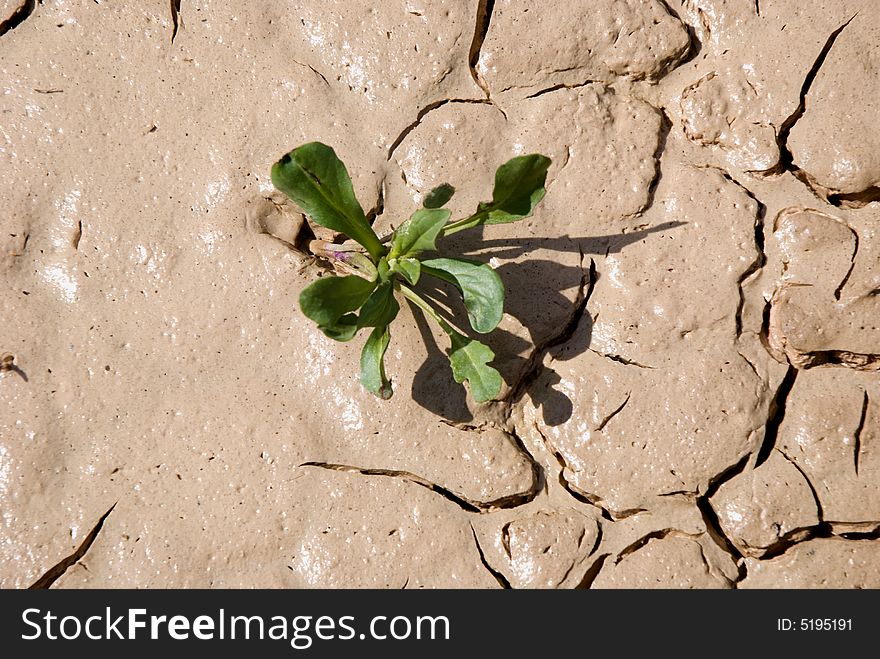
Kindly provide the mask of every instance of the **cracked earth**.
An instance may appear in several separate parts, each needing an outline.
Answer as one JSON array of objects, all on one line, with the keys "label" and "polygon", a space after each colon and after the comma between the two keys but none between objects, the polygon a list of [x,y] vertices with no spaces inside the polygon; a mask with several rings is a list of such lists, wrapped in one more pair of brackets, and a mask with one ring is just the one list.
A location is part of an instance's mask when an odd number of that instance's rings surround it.
[{"label": "cracked earth", "polygon": [[[748,2],[744,0],[599,0],[564,5],[523,0],[334,0],[273,3],[8,0],[0,3],[0,473],[0,586],[11,588],[156,587],[880,588],[880,26],[880,7],[871,0]],[[400,224],[440,182],[456,185],[453,216],[469,214],[490,188],[495,167],[514,155],[538,151],[552,157],[547,196],[532,219],[450,237],[448,249],[493,264],[507,285],[506,315],[490,342],[506,384],[497,402],[477,407],[451,378],[442,339],[420,316],[403,306],[386,360],[397,394],[388,402],[366,395],[357,380],[360,343],[334,344],[300,314],[296,298],[323,268],[307,248],[311,238],[331,239],[271,187],[268,168],[289,149],[313,139],[332,145],[348,167],[358,194],[380,236]],[[453,317],[462,311],[439,290]]]}]

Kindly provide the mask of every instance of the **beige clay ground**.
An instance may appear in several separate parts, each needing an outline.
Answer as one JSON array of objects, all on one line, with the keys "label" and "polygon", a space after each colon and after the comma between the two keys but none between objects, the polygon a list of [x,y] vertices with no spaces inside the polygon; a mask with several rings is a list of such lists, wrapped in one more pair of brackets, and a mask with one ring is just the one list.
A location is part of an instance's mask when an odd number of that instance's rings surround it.
[{"label": "beige clay ground", "polygon": [[[560,4],[518,0],[338,0],[240,3],[215,0],[148,1],[5,0],[0,5],[0,351],[7,354],[0,379],[0,587],[86,587],[880,587],[880,5],[873,0],[594,0]],[[296,297],[322,270],[303,250],[303,217],[268,182],[269,165],[288,150],[311,139],[332,144],[350,169],[358,195],[384,233],[407,217],[434,184],[455,184],[454,213],[468,213],[488,194],[496,165],[516,154],[538,151],[553,157],[546,200],[532,219],[449,240],[447,247],[493,263],[507,283],[507,315],[491,342],[506,383],[501,402],[478,408],[451,379],[443,339],[405,306],[394,330],[387,363],[397,394],[386,403],[363,392],[356,378],[361,341],[334,344],[301,315]]]}]

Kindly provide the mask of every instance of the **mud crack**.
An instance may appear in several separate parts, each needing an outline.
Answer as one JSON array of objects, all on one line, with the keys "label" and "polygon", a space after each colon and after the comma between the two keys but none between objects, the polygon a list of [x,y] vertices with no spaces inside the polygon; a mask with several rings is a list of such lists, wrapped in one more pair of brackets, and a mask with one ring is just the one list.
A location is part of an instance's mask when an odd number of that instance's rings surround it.
[{"label": "mud crack", "polygon": [[[743,543],[745,550],[750,557],[765,560],[773,557],[785,552],[794,545],[816,537],[822,537],[817,531],[822,525],[819,526],[795,528],[781,536],[769,546],[765,547],[753,547],[744,542]],[[832,533],[826,533],[829,537]]]},{"label": "mud crack", "polygon": [[474,33],[469,52],[469,57],[468,62],[471,75],[476,84],[482,89],[488,99],[490,95],[488,85],[479,74],[477,67],[479,60],[482,46],[487,36],[494,10],[495,0],[480,0],[478,5]]},{"label": "mud crack", "polygon": [[742,333],[742,316],[745,305],[745,295],[743,289],[743,285],[766,265],[767,259],[765,249],[765,239],[764,235],[767,207],[750,189],[730,175],[727,171],[715,166],[707,166],[703,169],[711,169],[716,171],[726,180],[735,185],[745,194],[757,204],[757,212],[754,225],[754,242],[757,255],[753,261],[740,275],[737,280],[738,296],[738,302],[734,320],[735,322],[736,338],[740,337]]},{"label": "mud crack", "polygon": [[762,270],[767,260],[765,249],[764,232],[766,216],[766,206],[746,188],[732,178],[727,178],[737,185],[751,198],[757,203],[758,207],[754,225],[754,239],[757,256],[753,261],[740,275],[737,280],[738,300],[735,315],[735,324],[736,338],[742,335],[742,316],[746,303],[743,287],[746,282]]},{"label": "mud crack", "polygon": [[387,172],[380,182],[376,204],[366,213],[367,222],[372,226],[375,222],[377,218],[383,214],[385,209],[385,200],[387,181]]},{"label": "mud crack", "polygon": [[314,75],[318,76],[327,87],[332,87],[326,76],[310,64],[300,62],[294,59],[293,58],[292,62],[302,67],[310,70]]},{"label": "mud crack", "polygon": [[660,124],[657,145],[652,156],[655,164],[655,170],[652,178],[648,185],[646,201],[640,210],[625,217],[637,217],[642,215],[653,206],[655,199],[657,189],[662,178],[662,158],[666,150],[667,141],[673,125],[672,121],[664,109],[650,105],[660,117]]},{"label": "mud crack", "polygon": [[880,353],[860,353],[844,350],[823,350],[797,354],[797,367],[807,369],[825,365],[839,366],[862,371],[875,371],[880,370]]},{"label": "mud crack", "polygon": [[22,24],[32,14],[36,4],[35,0],[24,0],[19,6],[8,18],[0,23],[0,37]]},{"label": "mud crack", "polygon": [[649,370],[655,370],[656,367],[643,364],[616,354],[610,353],[604,353],[591,348],[589,350],[595,354],[602,357],[621,364]]},{"label": "mud crack", "polygon": [[[543,369],[543,359],[547,352],[554,347],[564,344],[572,338],[587,310],[587,306],[595,286],[597,275],[595,261],[590,258],[590,268],[582,275],[572,312],[558,333],[554,335],[535,347],[526,362],[519,380],[512,388],[504,400],[510,404],[515,404],[519,401],[540,375]],[[583,268],[584,255],[581,250],[580,256],[582,272]]]},{"label": "mud crack", "polygon": [[849,539],[848,532],[854,530],[849,528],[844,529],[840,533],[835,529],[833,524],[825,521],[823,509],[818,493],[809,477],[797,463],[782,451],[778,450],[783,458],[788,462],[800,473],[807,485],[813,497],[817,512],[818,524],[808,528],[794,529],[779,539],[772,545],[764,550],[761,555],[761,560],[768,560],[782,555],[796,545],[809,540],[820,538],[841,537]]},{"label": "mud crack", "polygon": [[866,421],[869,402],[869,398],[866,390],[864,394],[859,423],[854,433],[854,470],[857,477],[859,474],[859,464],[861,452],[861,435],[864,429]]},{"label": "mud crack", "polygon": [[416,128],[420,125],[424,117],[434,110],[451,103],[463,103],[491,105],[497,108],[504,114],[502,110],[488,99],[444,99],[429,104],[423,108],[418,112],[415,120],[403,129],[396,139],[391,143],[385,160],[390,161],[396,150],[408,135]]},{"label": "mud crack", "polygon": [[602,431],[614,417],[620,413],[628,403],[631,397],[631,393],[627,393],[627,394],[623,402],[615,409],[603,418],[599,425],[596,427],[595,431],[598,432]]},{"label": "mud crack", "polygon": [[313,461],[300,464],[299,467],[313,467],[327,470],[361,474],[367,476],[380,476],[400,479],[425,488],[445,498],[459,507],[466,512],[475,513],[485,513],[500,509],[516,507],[528,502],[538,493],[535,485],[527,492],[507,496],[488,502],[481,502],[472,500],[447,488],[408,471],[376,468],[367,468],[342,464]]},{"label": "mud crack", "polygon": [[652,540],[662,540],[668,537],[680,537],[693,539],[699,538],[701,534],[690,534],[675,528],[666,528],[650,532],[634,541],[634,542],[622,549],[613,560],[615,565],[619,564],[623,559],[643,548]]},{"label": "mud crack", "polygon": [[[532,99],[560,90],[568,90],[580,88],[588,85],[597,83],[602,84],[600,81],[590,80],[572,84],[562,83],[556,84],[547,88],[539,90],[526,96],[524,100]],[[507,91],[516,87],[509,87],[501,91]]]},{"label": "mud crack", "polygon": [[755,467],[762,465],[769,457],[776,444],[780,428],[785,416],[787,401],[795,383],[798,371],[795,367],[790,365],[771,402],[763,440],[755,461]]},{"label": "mud crack", "polygon": [[828,196],[828,202],[834,206],[848,208],[862,208],[871,203],[880,201],[880,187],[876,186],[872,186],[864,190],[853,193],[842,193],[832,194]]},{"label": "mud crack", "polygon": [[751,458],[751,454],[747,454],[736,463],[726,469],[710,481],[704,494],[696,499],[696,505],[706,526],[706,533],[715,544],[732,557],[738,568],[738,575],[734,585],[746,577],[745,565],[742,561],[743,555],[724,532],[719,519],[710,501],[723,484],[743,473]]},{"label": "mud crack", "polygon": [[824,523],[824,513],[820,498],[812,482],[801,466],[783,451],[779,450],[780,453],[786,461],[787,461],[801,474],[808,486],[814,499],[815,504],[817,508],[817,516],[821,524]]},{"label": "mud crack", "polygon": [[71,245],[74,250],[78,250],[79,246],[82,236],[82,220],[78,221],[78,222],[76,227],[71,238]]},{"label": "mud crack", "polygon": [[507,578],[499,571],[492,567],[486,558],[473,525],[471,525],[471,529],[478,554],[481,562],[485,569],[492,575],[502,588],[507,589],[513,589]]},{"label": "mud crack", "polygon": [[604,519],[611,522],[619,521],[646,511],[642,508],[638,508],[620,511],[610,511],[605,505],[602,498],[596,495],[585,492],[568,481],[565,475],[565,470],[569,468],[566,459],[541,430],[537,424],[533,422],[532,427],[540,437],[546,449],[555,459],[559,467],[558,478],[559,485],[574,499],[582,503],[596,508]]},{"label": "mud crack", "polygon": [[766,171],[767,174],[780,174],[786,171],[791,171],[803,182],[812,189],[809,183],[802,174],[801,170],[794,165],[793,156],[788,146],[788,139],[792,128],[803,115],[806,109],[806,99],[810,89],[833,46],[839,36],[858,14],[858,12],[848,20],[830,35],[806,76],[801,87],[799,105],[791,115],[782,122],[777,134],[777,142],[780,153],[780,160],[774,167]]},{"label": "mud crack", "polygon": [[182,0],[169,0],[172,23],[172,28],[171,43],[173,43],[178,33],[179,28],[182,27],[182,20],[180,16]]},{"label": "mud crack", "polygon": [[588,568],[581,581],[576,587],[576,589],[590,589],[601,571],[610,554],[602,554],[594,561],[592,565]]},{"label": "mud crack", "polygon": [[880,522],[874,521],[869,522],[851,523],[840,523],[830,522],[831,534],[840,537],[847,539],[875,540],[880,539]]},{"label": "mud crack", "polygon": [[76,550],[71,554],[52,567],[47,571],[28,588],[31,589],[48,589],[73,565],[80,560],[89,550],[100,532],[105,521],[114,509],[117,504],[115,502],[100,518]]},{"label": "mud crack", "polygon": [[859,250],[859,233],[850,227],[849,227],[854,239],[854,247],[849,268],[834,292],[835,300],[840,300],[842,291],[849,279],[855,267],[856,260]]},{"label": "mud crack", "polygon": [[[674,57],[667,63],[663,70],[659,73],[659,77],[663,77],[676,68],[692,61],[699,55],[702,49],[702,44],[697,35],[694,27],[682,19],[679,13],[671,6],[667,0],[658,0],[668,14],[677,20],[686,30],[688,34],[688,46],[679,55],[681,59]],[[703,11],[698,6],[697,10],[706,30],[707,34],[711,32]]]}]

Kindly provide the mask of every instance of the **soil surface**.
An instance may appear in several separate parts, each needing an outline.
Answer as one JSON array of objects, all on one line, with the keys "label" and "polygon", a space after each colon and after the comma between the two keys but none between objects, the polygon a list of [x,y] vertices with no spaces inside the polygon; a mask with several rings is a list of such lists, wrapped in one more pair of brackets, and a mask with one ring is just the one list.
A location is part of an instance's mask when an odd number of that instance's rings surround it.
[{"label": "soil surface", "polygon": [[[0,11],[0,587],[640,587],[880,587],[880,48],[880,4],[873,0],[601,0],[562,4],[520,0],[308,0],[283,2],[6,0]],[[528,221],[457,234],[443,248],[493,264],[506,283],[506,315],[489,341],[506,384],[498,401],[479,407],[451,377],[445,337],[404,304],[385,361],[396,392],[389,402],[370,396],[357,382],[361,342],[333,343],[300,313],[298,292],[327,270],[308,250],[310,223],[269,181],[270,165],[288,151],[313,139],[332,145],[350,170],[358,196],[381,235],[402,223],[437,183],[454,184],[453,218],[469,214],[491,191],[495,167],[514,155],[541,151],[552,158],[545,201]]]}]

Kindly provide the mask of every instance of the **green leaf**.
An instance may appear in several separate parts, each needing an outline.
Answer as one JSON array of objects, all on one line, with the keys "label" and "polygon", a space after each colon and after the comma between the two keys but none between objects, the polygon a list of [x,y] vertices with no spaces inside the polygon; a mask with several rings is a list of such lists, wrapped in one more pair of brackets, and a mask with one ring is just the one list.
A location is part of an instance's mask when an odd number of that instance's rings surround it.
[{"label": "green leaf", "polygon": [[388,262],[388,258],[387,256],[380,259],[376,267],[377,271],[378,281],[381,282],[388,282],[391,278],[391,271],[390,266]]},{"label": "green leaf", "polygon": [[319,142],[312,142],[303,145],[288,153],[271,167],[271,178],[274,186],[289,196],[317,224],[342,233],[360,243],[376,262],[384,250],[378,238],[366,219],[362,208],[356,198],[348,172],[331,147]]},{"label": "green leaf", "polygon": [[388,281],[378,286],[362,306],[358,322],[359,327],[380,327],[390,324],[399,312],[399,304],[394,296],[393,282]]},{"label": "green leaf", "polygon": [[489,347],[460,333],[446,322],[429,303],[407,286],[403,285],[400,288],[401,293],[418,307],[427,315],[436,321],[443,331],[450,335],[451,347],[448,354],[454,377],[458,384],[468,380],[474,399],[480,404],[496,397],[500,391],[502,380],[497,370],[487,365],[496,356]]},{"label": "green leaf", "polygon": [[496,224],[514,222],[531,215],[537,205],[544,198],[546,177],[551,160],[539,153],[516,157],[501,165],[496,172],[492,201],[480,203],[475,213],[469,217],[447,224],[443,230],[443,235],[448,235],[484,224]]},{"label": "green leaf", "polygon": [[368,298],[376,286],[376,282],[372,282],[357,276],[351,275],[342,277],[331,276],[320,278],[302,291],[299,297],[300,305],[303,313],[321,327],[334,327],[344,315],[361,307]]},{"label": "green leaf", "polygon": [[451,199],[455,192],[455,188],[451,185],[447,183],[443,183],[430,191],[423,199],[423,207],[430,209],[434,209],[442,207]]},{"label": "green leaf", "polygon": [[334,340],[342,342],[346,342],[352,339],[360,328],[358,324],[358,316],[352,313],[348,313],[340,318],[332,325],[318,325],[319,328],[325,335]]},{"label": "green leaf", "polygon": [[390,341],[390,333],[387,326],[375,327],[363,347],[360,362],[360,380],[364,388],[383,399],[389,399],[393,392],[391,384],[386,376],[384,368],[384,356]]},{"label": "green leaf", "polygon": [[449,218],[451,212],[446,209],[419,209],[414,212],[410,218],[395,230],[392,242],[390,257],[412,256],[420,252],[436,249],[435,242],[437,237]]},{"label": "green leaf", "polygon": [[421,262],[414,258],[402,257],[395,261],[394,270],[402,275],[409,283],[413,285],[417,284],[421,273]]},{"label": "green leaf", "polygon": [[490,333],[499,323],[503,315],[504,295],[504,287],[499,275],[488,265],[466,260],[441,258],[422,261],[421,266],[423,272],[453,284],[461,291],[470,322],[474,330],[480,333]]},{"label": "green leaf", "polygon": [[487,213],[488,217],[485,222],[489,224],[507,223],[517,221],[531,215],[534,209],[544,196],[547,171],[551,163],[551,159],[538,153],[513,158],[502,165],[496,170],[492,202],[480,204],[478,211]]},{"label": "green leaf", "polygon": [[488,365],[495,357],[494,352],[487,346],[480,342],[469,338],[450,328],[448,329],[452,344],[449,357],[455,381],[459,383],[468,382],[472,396],[477,403],[483,403],[496,397],[500,392],[502,381],[500,373],[494,368]]}]

